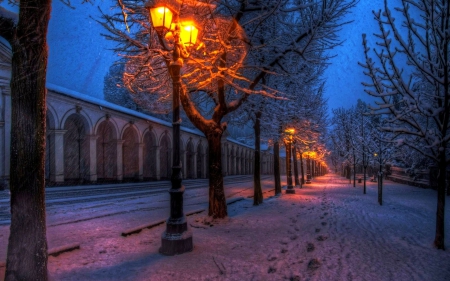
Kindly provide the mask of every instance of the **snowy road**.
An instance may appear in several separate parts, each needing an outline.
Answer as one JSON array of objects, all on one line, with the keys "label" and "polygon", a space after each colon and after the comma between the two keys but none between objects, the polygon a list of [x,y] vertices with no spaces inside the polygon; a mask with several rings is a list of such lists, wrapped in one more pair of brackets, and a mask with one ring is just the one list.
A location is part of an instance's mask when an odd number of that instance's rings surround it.
[{"label": "snowy road", "polygon": [[[168,207],[168,196],[158,202],[164,202],[162,206],[153,207],[139,208],[139,205],[146,203],[149,200],[162,194],[168,195],[167,192],[170,187],[170,181],[155,181],[150,182],[118,184],[79,186],[71,186],[46,188],[46,203],[47,213],[53,225],[83,220],[124,212],[147,210],[164,209]],[[202,204],[197,200],[193,203],[188,202],[188,200],[199,195],[190,191],[197,189],[207,189],[208,183],[208,179],[192,179],[182,181],[186,189],[185,198],[187,205],[197,205]],[[230,188],[227,196],[230,198],[239,194],[242,190],[233,188],[235,185],[252,180],[252,176],[243,175],[224,177],[224,184]],[[0,225],[10,225],[9,199],[9,193],[7,190],[0,192]],[[95,214],[88,214],[88,216],[81,214],[77,215],[74,213],[75,218],[67,220],[67,216],[61,223],[52,219],[60,213],[66,214],[64,206],[70,205],[70,209],[86,212],[91,206],[86,207],[86,203],[100,203],[92,207],[95,209]],[[118,203],[121,207],[119,211],[106,214],[98,212],[102,206],[110,206]],[[204,197],[202,203],[208,202]]]}]

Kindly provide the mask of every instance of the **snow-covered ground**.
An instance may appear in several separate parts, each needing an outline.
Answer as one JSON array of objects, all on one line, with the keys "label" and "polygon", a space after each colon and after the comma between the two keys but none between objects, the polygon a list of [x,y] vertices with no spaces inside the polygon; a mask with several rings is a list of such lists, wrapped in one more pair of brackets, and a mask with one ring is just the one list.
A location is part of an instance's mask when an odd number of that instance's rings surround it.
[{"label": "snow-covered ground", "polygon": [[[432,280],[441,281],[450,280],[450,251],[435,250],[432,245],[435,226],[436,192],[385,181],[383,206],[378,205],[376,195],[376,184],[369,182],[366,196],[362,194],[362,183],[355,188],[343,178],[333,175],[315,178],[314,183],[295,190],[297,194],[266,198],[261,206],[252,206],[252,199],[246,199],[228,206],[229,217],[224,220],[211,220],[203,213],[187,217],[192,228],[195,248],[192,252],[170,257],[160,255],[158,251],[163,225],[126,237],[120,236],[120,232],[128,227],[123,222],[146,223],[142,216],[137,220],[134,212],[50,227],[48,231],[49,243],[80,243],[81,249],[49,258],[49,272],[52,280],[278,280]],[[0,229],[0,251],[6,247],[9,227],[3,225]],[[450,229],[449,207],[446,211],[446,230]],[[268,188],[274,184],[269,180],[263,183]],[[446,245],[450,248],[450,240],[447,232]],[[1,277],[4,273],[4,268],[0,268]]]}]

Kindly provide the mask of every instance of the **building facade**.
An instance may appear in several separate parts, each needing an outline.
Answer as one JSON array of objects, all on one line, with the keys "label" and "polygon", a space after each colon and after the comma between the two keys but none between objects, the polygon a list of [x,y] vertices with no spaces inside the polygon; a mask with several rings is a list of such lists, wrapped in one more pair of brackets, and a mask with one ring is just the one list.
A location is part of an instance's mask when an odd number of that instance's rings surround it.
[{"label": "building facade", "polygon": [[[170,179],[172,164],[172,128],[170,123],[155,118],[105,101],[81,94],[53,85],[48,85],[47,101],[46,181],[48,185],[67,185],[89,183],[157,180]],[[0,40],[0,180],[3,188],[8,186],[10,171],[11,93],[9,84],[11,73],[11,51],[8,45]],[[184,178],[206,178],[208,174],[208,152],[206,139],[200,131],[181,127],[181,148],[182,170]],[[224,175],[253,174],[254,149],[224,136],[222,143],[222,170]],[[261,173],[266,174],[273,173],[273,155],[268,151],[263,151],[261,159]],[[279,161],[284,172],[283,161]]]}]

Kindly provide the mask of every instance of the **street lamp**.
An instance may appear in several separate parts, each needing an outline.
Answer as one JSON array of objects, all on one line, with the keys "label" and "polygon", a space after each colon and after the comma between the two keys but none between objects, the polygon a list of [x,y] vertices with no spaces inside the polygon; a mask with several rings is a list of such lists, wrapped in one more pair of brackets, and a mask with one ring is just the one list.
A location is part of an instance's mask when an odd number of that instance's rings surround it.
[{"label": "street lamp", "polygon": [[309,147],[307,147],[307,151],[303,153],[307,158],[306,159],[307,175],[306,184],[310,184],[311,183],[312,173],[312,169],[311,164],[312,160],[310,159],[314,159],[316,155],[316,152],[312,151],[309,150]]},{"label": "street lamp", "polygon": [[159,253],[166,255],[173,255],[182,253],[192,251],[193,247],[192,233],[187,224],[186,218],[183,211],[183,201],[184,187],[181,183],[182,179],[180,152],[180,102],[181,80],[180,72],[183,65],[183,59],[186,59],[189,55],[186,48],[192,46],[196,43],[199,32],[193,21],[180,21],[178,13],[179,9],[179,5],[171,5],[170,1],[164,2],[158,1],[154,1],[153,6],[149,8],[150,15],[153,27],[157,32],[160,40],[165,40],[164,34],[173,36],[172,60],[169,66],[169,72],[172,80],[173,88],[173,121],[172,125],[173,129],[173,158],[172,168],[170,196],[170,216],[166,223],[166,229],[162,236],[162,244]]},{"label": "street lamp", "polygon": [[288,163],[287,172],[287,185],[286,194],[295,194],[295,190],[294,190],[292,181],[291,156],[291,147],[293,140],[293,136],[295,132],[294,128],[290,128],[285,130],[286,134],[287,134],[286,143],[286,157],[288,158],[287,165]]}]

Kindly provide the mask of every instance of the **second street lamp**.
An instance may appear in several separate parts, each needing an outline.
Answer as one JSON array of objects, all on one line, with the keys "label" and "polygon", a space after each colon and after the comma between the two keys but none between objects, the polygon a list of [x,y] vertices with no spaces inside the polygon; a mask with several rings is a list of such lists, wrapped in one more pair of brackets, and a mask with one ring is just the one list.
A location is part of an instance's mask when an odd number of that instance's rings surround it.
[{"label": "second street lamp", "polygon": [[158,33],[160,40],[165,40],[164,33],[169,33],[173,38],[172,60],[169,66],[169,73],[172,80],[173,90],[173,100],[172,104],[173,114],[173,143],[172,168],[170,196],[170,216],[167,221],[165,231],[162,235],[162,244],[159,252],[165,255],[173,255],[182,253],[192,251],[193,247],[192,233],[188,227],[186,218],[183,211],[183,202],[184,186],[181,184],[182,180],[182,168],[180,156],[180,105],[181,77],[181,69],[183,65],[183,60],[189,56],[185,46],[191,46],[195,44],[197,40],[198,30],[192,21],[186,22],[180,22],[176,8],[163,4],[157,4],[150,8],[150,14],[153,26]]},{"label": "second street lamp", "polygon": [[286,146],[286,157],[288,158],[287,165],[288,163],[287,172],[287,185],[286,194],[295,194],[295,189],[293,188],[292,175],[292,168],[291,153],[292,155],[291,147],[293,140],[293,136],[295,132],[295,130],[291,128],[292,129],[287,129],[285,132],[287,133]]}]

